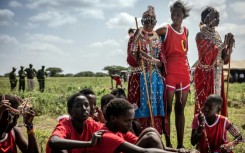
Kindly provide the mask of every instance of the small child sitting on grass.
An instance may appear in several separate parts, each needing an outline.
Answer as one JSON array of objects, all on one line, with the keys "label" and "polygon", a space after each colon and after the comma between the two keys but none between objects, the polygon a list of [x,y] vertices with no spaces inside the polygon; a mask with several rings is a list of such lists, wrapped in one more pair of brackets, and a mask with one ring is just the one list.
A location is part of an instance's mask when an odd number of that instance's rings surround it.
[{"label": "small child sitting on grass", "polygon": [[[193,120],[192,127],[191,144],[193,145],[197,145],[197,149],[202,153],[215,153],[232,152],[232,148],[240,142],[244,142],[244,138],[243,138],[241,133],[238,130],[227,118],[227,117],[220,115],[218,113],[221,109],[222,104],[223,102],[222,98],[218,95],[213,94],[207,97],[203,110],[203,115],[202,113],[196,114]],[[227,131],[233,136],[235,140],[232,144],[232,146],[227,145],[228,143],[227,135]]]},{"label": "small child sitting on grass", "polygon": [[[32,122],[35,115],[34,111],[31,108],[27,110],[22,111],[18,110],[18,106],[20,105],[19,100],[17,97],[10,95],[1,95],[0,98],[1,99],[0,106],[0,153],[17,153],[17,147],[15,146],[18,146],[19,150],[24,153],[39,153],[38,148],[33,128],[33,124]],[[21,112],[23,116],[23,120],[27,130],[27,134],[28,140],[26,140],[26,139],[20,128],[16,126],[18,118]]]}]

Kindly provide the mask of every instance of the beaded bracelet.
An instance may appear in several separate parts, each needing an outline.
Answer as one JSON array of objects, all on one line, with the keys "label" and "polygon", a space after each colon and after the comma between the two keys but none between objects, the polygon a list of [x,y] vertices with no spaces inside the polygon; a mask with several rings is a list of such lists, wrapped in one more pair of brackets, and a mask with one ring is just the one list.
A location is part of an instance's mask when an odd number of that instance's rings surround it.
[{"label": "beaded bracelet", "polygon": [[27,129],[28,130],[32,130],[33,128],[33,124],[25,124],[25,126]]}]

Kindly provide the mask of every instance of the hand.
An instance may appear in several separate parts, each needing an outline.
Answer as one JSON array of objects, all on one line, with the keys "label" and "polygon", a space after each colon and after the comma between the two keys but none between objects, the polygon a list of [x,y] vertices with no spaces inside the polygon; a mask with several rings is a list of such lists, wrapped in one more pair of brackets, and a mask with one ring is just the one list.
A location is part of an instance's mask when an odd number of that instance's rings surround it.
[{"label": "hand", "polygon": [[103,133],[107,131],[105,130],[101,130],[96,132],[95,132],[92,137],[91,140],[91,145],[94,146],[99,142],[101,141]]},{"label": "hand", "polygon": [[178,153],[190,153],[190,151],[184,148],[180,148],[179,150],[178,148]]},{"label": "hand", "polygon": [[148,61],[152,61],[153,57],[152,57],[146,53],[142,51],[140,52],[140,56],[142,59],[146,59]]},{"label": "hand", "polygon": [[10,105],[9,100],[1,100],[0,105],[0,120],[4,111],[7,111],[11,109],[11,103]]},{"label": "hand", "polygon": [[23,118],[25,125],[32,125],[32,124],[35,114],[34,109],[33,111],[31,106],[29,110],[27,110],[27,111],[24,115],[23,113]]},{"label": "hand", "polygon": [[95,108],[98,114],[97,113],[96,119],[101,122],[104,123],[105,123],[105,118],[104,118],[102,110],[98,108],[98,106],[95,107]]}]

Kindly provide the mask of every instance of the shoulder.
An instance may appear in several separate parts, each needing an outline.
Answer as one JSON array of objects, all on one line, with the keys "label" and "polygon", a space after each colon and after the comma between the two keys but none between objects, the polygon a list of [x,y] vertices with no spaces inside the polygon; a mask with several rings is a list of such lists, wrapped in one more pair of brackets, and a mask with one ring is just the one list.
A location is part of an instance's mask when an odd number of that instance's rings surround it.
[{"label": "shoulder", "polygon": [[90,118],[88,119],[87,119],[85,123],[90,127],[94,129],[92,130],[98,130],[104,126],[104,125],[105,124],[94,121],[92,118]]},{"label": "shoulder", "polygon": [[198,32],[196,35],[196,41],[199,40],[203,40],[204,38],[204,34],[203,36],[202,32]]}]

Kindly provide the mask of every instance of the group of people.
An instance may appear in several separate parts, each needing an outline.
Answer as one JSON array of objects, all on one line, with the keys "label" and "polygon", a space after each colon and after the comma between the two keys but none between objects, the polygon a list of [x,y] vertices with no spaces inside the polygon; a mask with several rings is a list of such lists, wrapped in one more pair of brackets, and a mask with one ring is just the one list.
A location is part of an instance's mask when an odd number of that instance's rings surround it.
[{"label": "group of people", "polygon": [[[91,89],[85,89],[73,95],[68,99],[67,104],[68,115],[63,115],[58,118],[58,122],[47,143],[46,153],[63,152],[75,153],[88,152],[100,153],[131,152],[137,153],[146,152],[153,153],[188,152],[212,153],[214,152],[232,152],[232,148],[239,143],[245,141],[242,135],[238,130],[227,118],[226,98],[224,97],[222,68],[223,64],[228,63],[235,40],[233,34],[228,33],[223,42],[215,28],[219,23],[219,12],[215,9],[211,7],[207,7],[201,14],[200,32],[197,33],[196,38],[198,53],[198,63],[195,72],[194,82],[195,96],[195,111],[193,118],[191,140],[191,144],[197,146],[197,151],[192,151],[188,150],[183,146],[185,121],[184,110],[190,88],[190,71],[187,57],[188,47],[188,29],[182,25],[182,21],[189,16],[190,9],[181,1],[177,0],[170,8],[172,23],[160,28],[155,31],[153,29],[157,23],[155,11],[153,6],[149,6],[146,12],[143,13],[141,22],[143,26],[138,29],[129,37],[127,61],[131,67],[131,70],[128,83],[128,94],[126,95],[123,89],[117,88],[109,94],[104,95],[101,99],[101,107],[96,107],[96,95]],[[16,144],[22,152],[38,152],[33,126],[34,111],[31,108],[23,112],[18,109],[20,99],[10,95],[2,95],[0,106],[0,152],[16,152]],[[174,99],[175,122],[177,134],[177,145],[176,150],[172,145],[170,137],[170,117],[172,110],[172,104]],[[23,115],[28,137],[27,141],[16,125],[19,115]],[[227,131],[234,137],[234,141],[229,143],[227,137]],[[166,146],[162,143],[161,136],[164,132],[166,140]]]},{"label": "group of people", "polygon": [[[34,89],[34,77],[36,76],[39,83],[39,89],[42,93],[44,91],[45,87],[45,77],[47,76],[47,72],[45,70],[45,66],[43,66],[37,71],[34,69],[32,64],[29,64],[29,68],[24,69],[24,66],[20,66],[20,70],[18,71],[19,81],[19,91],[25,91],[25,78],[27,77],[28,92],[29,91],[33,91]],[[12,91],[16,88],[17,84],[17,76],[15,72],[17,68],[13,67],[11,72],[9,74],[9,78],[11,87],[11,91]]]},{"label": "group of people", "polygon": [[[170,137],[170,118],[172,110],[173,100],[174,100],[175,123],[177,135],[177,148],[183,148],[185,120],[184,109],[188,98],[188,94],[190,90],[190,69],[187,56],[188,48],[188,38],[189,32],[187,28],[182,25],[182,21],[189,16],[190,8],[182,1],[178,0],[171,5],[170,8],[172,23],[159,28],[155,31],[153,30],[157,22],[155,12],[153,6],[148,6],[148,10],[143,13],[141,21],[143,27],[137,28],[135,32],[131,29],[128,32],[130,37],[128,42],[127,61],[130,66],[130,72],[128,84],[128,99],[133,105],[135,109],[135,119],[139,122],[143,129],[150,127],[157,129],[160,134],[164,133],[167,147],[173,148]],[[215,132],[220,132],[226,136],[226,129],[230,132],[228,126],[229,123],[225,117],[227,114],[227,102],[224,91],[223,65],[229,63],[230,56],[235,42],[233,33],[227,33],[223,42],[216,28],[219,23],[219,13],[214,7],[208,7],[201,12],[200,32],[196,34],[196,41],[198,53],[198,63],[194,72],[195,110],[194,115],[198,114],[198,118],[202,118],[204,112],[205,119],[199,120],[198,124],[193,120],[192,144],[197,145],[200,151],[204,153],[203,148],[209,146],[209,152],[220,149],[220,146],[228,141],[226,137],[219,135],[219,142],[215,137]],[[215,129],[221,122],[225,122],[227,127],[222,129]],[[207,137],[203,133],[212,125],[214,127],[209,129],[216,131],[212,134],[207,132]],[[218,108],[215,112],[212,107],[210,106],[217,105]],[[238,137],[238,133],[232,134],[235,138]],[[222,101],[222,103],[215,104],[217,101]],[[206,101],[210,98],[212,103]],[[212,115],[208,114],[212,109]],[[218,115],[220,110],[222,117]],[[208,142],[201,140],[210,140]]]}]

